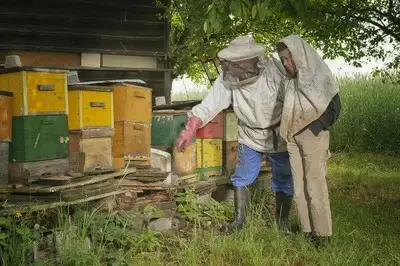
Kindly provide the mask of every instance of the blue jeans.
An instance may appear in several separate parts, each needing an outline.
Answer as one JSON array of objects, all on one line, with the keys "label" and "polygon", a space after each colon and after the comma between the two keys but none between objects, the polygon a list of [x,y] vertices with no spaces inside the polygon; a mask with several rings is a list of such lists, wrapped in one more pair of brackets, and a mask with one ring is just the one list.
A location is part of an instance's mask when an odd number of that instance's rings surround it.
[{"label": "blue jeans", "polygon": [[[259,174],[263,155],[262,153],[258,152],[243,144],[239,144],[238,155],[238,160],[235,172],[232,176],[231,179],[233,186],[238,187],[247,186],[253,183]],[[283,152],[279,153],[273,153],[265,154],[271,163],[272,174],[271,190],[275,192],[284,192],[288,196],[293,196],[293,180],[288,152]]]}]

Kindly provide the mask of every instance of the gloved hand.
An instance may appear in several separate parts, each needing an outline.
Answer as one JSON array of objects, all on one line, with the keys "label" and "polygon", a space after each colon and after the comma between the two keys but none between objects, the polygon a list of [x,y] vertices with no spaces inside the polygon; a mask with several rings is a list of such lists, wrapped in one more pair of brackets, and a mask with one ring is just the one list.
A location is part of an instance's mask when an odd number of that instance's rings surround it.
[{"label": "gloved hand", "polygon": [[191,142],[196,133],[196,131],[200,128],[203,123],[201,119],[195,116],[191,116],[186,122],[185,127],[181,132],[179,136],[176,144],[178,152],[182,152],[186,149],[187,145]]}]

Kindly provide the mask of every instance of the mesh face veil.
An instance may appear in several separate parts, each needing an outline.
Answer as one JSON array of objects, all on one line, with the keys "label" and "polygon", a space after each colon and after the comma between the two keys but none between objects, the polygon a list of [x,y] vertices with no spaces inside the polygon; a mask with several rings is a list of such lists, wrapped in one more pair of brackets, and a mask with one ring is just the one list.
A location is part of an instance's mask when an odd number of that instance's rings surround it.
[{"label": "mesh face veil", "polygon": [[259,75],[261,70],[259,57],[255,57],[253,58],[241,61],[233,62],[226,60],[222,61],[223,76],[225,81],[233,85],[240,85],[241,83],[245,83],[249,80]]}]

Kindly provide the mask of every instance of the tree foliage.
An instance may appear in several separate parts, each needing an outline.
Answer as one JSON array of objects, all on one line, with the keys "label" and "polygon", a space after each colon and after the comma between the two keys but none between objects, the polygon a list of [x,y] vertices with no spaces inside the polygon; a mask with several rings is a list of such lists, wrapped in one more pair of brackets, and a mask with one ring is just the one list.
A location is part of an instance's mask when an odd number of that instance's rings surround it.
[{"label": "tree foliage", "polygon": [[267,45],[268,50],[272,51],[276,42],[289,34],[299,34],[317,48],[323,51],[325,57],[333,59],[339,56],[359,67],[363,58],[370,57],[381,60],[388,60],[387,68],[396,68],[400,66],[400,1],[392,0],[250,0],[204,0],[200,1],[186,0],[170,0],[168,7],[168,14],[171,18],[171,31],[172,61],[176,75],[186,74],[198,81],[202,81],[203,73],[199,62],[206,61],[216,56],[216,53],[238,35],[251,34],[258,40]]}]

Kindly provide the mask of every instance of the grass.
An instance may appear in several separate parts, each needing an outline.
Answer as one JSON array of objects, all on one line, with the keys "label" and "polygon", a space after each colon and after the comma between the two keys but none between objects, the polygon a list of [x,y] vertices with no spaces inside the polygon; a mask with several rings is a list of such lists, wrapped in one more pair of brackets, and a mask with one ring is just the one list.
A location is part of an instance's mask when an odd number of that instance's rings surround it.
[{"label": "grass", "polygon": [[[268,188],[253,198],[251,214],[245,229],[241,232],[230,235],[223,235],[212,227],[203,228],[193,227],[186,233],[170,232],[159,234],[146,230],[140,231],[135,219],[130,212],[118,213],[105,213],[97,211],[78,210],[72,216],[60,211],[58,222],[59,228],[64,232],[60,239],[63,248],[56,261],[49,260],[46,265],[225,265],[397,265],[400,260],[400,254],[398,250],[400,230],[398,219],[400,215],[400,158],[376,154],[343,154],[334,154],[329,163],[329,182],[334,231],[334,237],[332,245],[317,250],[303,239],[301,235],[283,236],[276,231],[273,225],[273,196]],[[24,245],[14,245],[14,254],[19,254],[18,249]],[[209,210],[192,207],[198,212],[209,212]],[[89,236],[92,240],[90,246],[86,241]],[[23,265],[19,259],[18,263],[5,265]],[[295,208],[291,218],[295,222]],[[224,213],[224,208],[220,207],[220,212]],[[5,257],[3,252],[0,257]]]},{"label": "grass", "polygon": [[398,219],[400,215],[400,159],[377,154],[363,155],[354,155],[340,154],[334,156],[330,162],[329,173],[329,181],[334,230],[334,240],[331,246],[318,250],[310,245],[299,235],[288,237],[279,235],[270,225],[272,218],[262,219],[257,211],[253,211],[252,215],[246,229],[242,232],[229,236],[224,236],[211,231],[202,231],[192,238],[181,240],[179,245],[175,245],[169,251],[168,258],[160,259],[159,265],[397,265],[400,260],[400,254],[398,250],[400,230]]},{"label": "grass", "polygon": [[396,126],[400,123],[400,108],[399,104],[400,100],[400,83],[389,80],[383,80],[376,78],[368,78],[364,76],[360,76],[352,79],[342,79],[338,81],[341,89],[342,111],[339,119],[332,129],[331,144],[331,148],[336,151],[367,152],[383,152],[393,154],[400,155],[400,127]]}]

